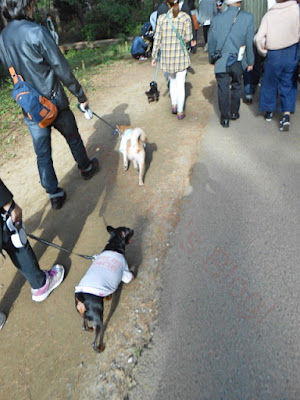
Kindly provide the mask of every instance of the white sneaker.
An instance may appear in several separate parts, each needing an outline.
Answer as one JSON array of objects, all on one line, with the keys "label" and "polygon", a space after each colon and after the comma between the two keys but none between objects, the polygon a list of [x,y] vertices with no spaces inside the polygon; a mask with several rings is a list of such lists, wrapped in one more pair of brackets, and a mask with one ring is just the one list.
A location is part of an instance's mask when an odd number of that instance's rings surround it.
[{"label": "white sneaker", "polygon": [[207,52],[208,50],[208,44],[206,43],[203,49],[204,52]]},{"label": "white sneaker", "polygon": [[0,312],[0,331],[4,325],[6,321],[6,315],[4,313]]},{"label": "white sneaker", "polygon": [[32,300],[36,301],[37,302],[41,302],[45,300],[55,288],[57,288],[61,283],[64,277],[64,266],[58,264],[54,266],[48,271],[44,271],[46,275],[46,282],[43,287],[42,287],[38,289],[31,289],[32,296]]}]

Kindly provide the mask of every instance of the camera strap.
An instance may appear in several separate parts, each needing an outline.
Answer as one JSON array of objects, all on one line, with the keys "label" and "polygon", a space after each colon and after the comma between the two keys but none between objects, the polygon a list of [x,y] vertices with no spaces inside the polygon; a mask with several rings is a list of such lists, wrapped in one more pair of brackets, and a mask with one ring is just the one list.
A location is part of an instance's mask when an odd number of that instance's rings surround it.
[{"label": "camera strap", "polygon": [[226,37],[220,50],[221,53],[227,40],[234,24],[235,24],[237,18],[240,12],[240,9],[239,9],[234,19],[233,20],[228,33]]}]

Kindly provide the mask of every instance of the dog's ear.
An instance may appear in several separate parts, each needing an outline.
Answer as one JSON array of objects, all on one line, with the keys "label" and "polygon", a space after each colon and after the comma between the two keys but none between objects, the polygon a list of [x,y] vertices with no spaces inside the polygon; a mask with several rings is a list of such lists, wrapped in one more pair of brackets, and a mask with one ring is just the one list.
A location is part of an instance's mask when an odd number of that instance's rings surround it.
[{"label": "dog's ear", "polygon": [[112,226],[107,226],[107,230],[110,235],[114,234],[115,230]]},{"label": "dog's ear", "polygon": [[129,228],[124,228],[126,229],[122,231],[122,237],[125,238],[125,243],[128,244],[129,244],[130,240],[134,233],[134,230],[133,230]]}]

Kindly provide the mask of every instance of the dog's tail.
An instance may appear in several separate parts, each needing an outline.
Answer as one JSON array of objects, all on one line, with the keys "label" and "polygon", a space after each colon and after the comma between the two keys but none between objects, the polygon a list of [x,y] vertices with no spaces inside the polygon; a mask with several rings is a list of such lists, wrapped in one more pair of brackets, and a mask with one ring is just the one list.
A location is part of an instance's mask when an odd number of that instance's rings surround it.
[{"label": "dog's tail", "polygon": [[133,147],[137,149],[138,152],[138,146],[139,140],[143,143],[147,142],[147,137],[143,129],[139,128],[135,128],[132,133],[131,138],[131,142]]}]

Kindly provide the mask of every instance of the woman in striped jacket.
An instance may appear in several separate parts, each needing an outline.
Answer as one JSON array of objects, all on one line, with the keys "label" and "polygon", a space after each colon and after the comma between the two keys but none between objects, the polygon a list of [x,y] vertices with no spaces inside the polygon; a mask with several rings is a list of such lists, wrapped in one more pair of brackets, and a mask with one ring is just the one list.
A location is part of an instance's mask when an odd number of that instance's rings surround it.
[{"label": "woman in striped jacket", "polygon": [[170,81],[170,95],[172,107],[172,113],[177,115],[178,119],[181,120],[184,118],[185,89],[185,81],[187,69],[190,65],[190,58],[185,44],[192,40],[192,23],[189,15],[179,10],[179,0],[168,0],[167,3],[170,9],[167,13],[159,16],[157,23],[152,54],[152,65],[155,66],[158,60],[160,49],[160,65],[162,70],[167,73]]}]

